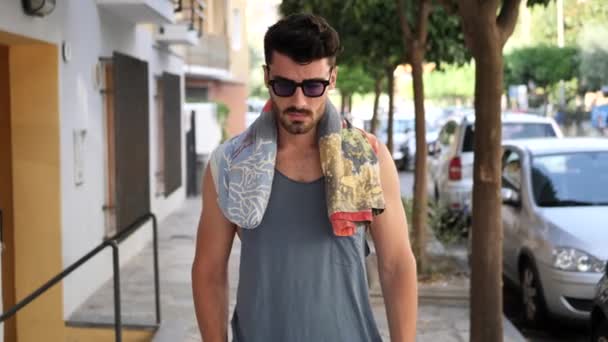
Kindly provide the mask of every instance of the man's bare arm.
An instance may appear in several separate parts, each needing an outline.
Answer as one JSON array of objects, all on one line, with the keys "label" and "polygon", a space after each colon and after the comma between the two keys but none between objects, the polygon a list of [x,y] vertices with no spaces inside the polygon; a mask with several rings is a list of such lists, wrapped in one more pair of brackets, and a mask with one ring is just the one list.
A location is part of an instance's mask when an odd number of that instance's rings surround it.
[{"label": "man's bare arm", "polygon": [[386,204],[386,210],[380,215],[376,216],[372,224],[371,233],[377,254],[379,275],[384,298],[391,339],[392,342],[415,342],[417,314],[417,273],[415,259],[410,246],[407,222],[401,199],[399,180],[396,168],[391,156],[385,145],[381,144],[379,151],[380,171],[381,182]]},{"label": "man's bare arm", "polygon": [[235,226],[226,219],[218,206],[216,192],[210,170],[206,169],[203,184],[203,208],[198,228],[195,257],[192,268],[192,284],[195,309],[200,332],[205,342],[227,342],[228,305],[228,261],[235,233]]}]

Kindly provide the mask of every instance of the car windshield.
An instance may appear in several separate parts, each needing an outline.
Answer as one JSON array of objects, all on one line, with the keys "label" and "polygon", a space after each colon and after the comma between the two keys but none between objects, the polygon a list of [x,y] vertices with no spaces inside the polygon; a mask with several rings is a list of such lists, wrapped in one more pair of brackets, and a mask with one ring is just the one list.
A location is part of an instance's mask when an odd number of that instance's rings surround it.
[{"label": "car windshield", "polygon": [[[393,134],[405,133],[406,131],[407,130],[414,131],[415,127],[415,123],[414,119],[394,119],[393,124]],[[382,126],[380,131],[384,133],[382,134],[387,134],[388,130],[388,120],[384,120],[381,124]]]},{"label": "car windshield", "polygon": [[[502,140],[515,139],[541,138],[544,137],[556,137],[556,133],[553,127],[550,123],[508,122],[510,123],[503,123],[502,128]],[[474,149],[474,124],[469,124],[466,128],[463,143],[462,152],[472,152]]]},{"label": "car windshield", "polygon": [[544,207],[579,206],[608,205],[608,152],[577,152],[575,153],[567,153],[535,156],[532,161],[531,177],[533,194],[537,205]]}]

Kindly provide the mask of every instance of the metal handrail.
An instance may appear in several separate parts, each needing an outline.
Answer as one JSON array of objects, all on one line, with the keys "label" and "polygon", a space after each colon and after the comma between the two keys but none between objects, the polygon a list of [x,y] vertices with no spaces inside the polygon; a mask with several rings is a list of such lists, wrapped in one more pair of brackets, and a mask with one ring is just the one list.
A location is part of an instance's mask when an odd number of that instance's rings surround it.
[{"label": "metal handrail", "polygon": [[102,243],[57,275],[5,312],[0,317],[0,322],[3,322],[14,315],[20,310],[59,282],[76,269],[103,250],[107,247],[111,247],[113,252],[113,283],[114,287],[115,341],[122,342],[122,323],[121,312],[120,289],[119,242],[121,242],[142,226],[145,222],[151,218],[153,222],[153,243],[155,290],[156,320],[156,324],[149,327],[159,328],[161,321],[159,280],[158,263],[158,244],[157,221],[156,217],[153,213],[148,213],[139,218],[133,223],[107,240]]}]

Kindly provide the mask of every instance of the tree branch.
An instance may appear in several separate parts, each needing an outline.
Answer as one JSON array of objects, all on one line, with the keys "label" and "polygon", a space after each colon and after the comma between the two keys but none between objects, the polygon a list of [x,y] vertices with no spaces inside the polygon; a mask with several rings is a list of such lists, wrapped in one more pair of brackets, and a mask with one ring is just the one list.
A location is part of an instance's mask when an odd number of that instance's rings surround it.
[{"label": "tree branch", "polygon": [[440,6],[444,7],[443,8],[448,14],[453,15],[458,14],[458,4],[456,0],[437,0]]},{"label": "tree branch", "polygon": [[428,34],[428,18],[432,10],[433,9],[429,0],[420,0],[420,7],[418,16],[417,31],[417,36],[416,41],[417,39],[419,45],[423,47],[426,46],[426,42]]},{"label": "tree branch", "polygon": [[476,56],[475,32],[476,32],[475,24],[475,20],[480,16],[480,10],[479,6],[475,0],[458,0],[458,12],[461,18],[462,22],[462,27],[464,35],[465,44],[470,51],[472,52],[473,56]]},{"label": "tree branch", "polygon": [[521,0],[503,0],[501,9],[497,19],[497,25],[500,31],[501,37],[501,46],[505,46],[504,45],[513,32],[516,24]]},{"label": "tree branch", "polygon": [[407,48],[408,44],[408,43],[412,38],[413,40],[413,35],[405,14],[405,6],[404,1],[406,0],[396,0],[398,8],[398,12],[403,33],[403,38],[404,48]]}]

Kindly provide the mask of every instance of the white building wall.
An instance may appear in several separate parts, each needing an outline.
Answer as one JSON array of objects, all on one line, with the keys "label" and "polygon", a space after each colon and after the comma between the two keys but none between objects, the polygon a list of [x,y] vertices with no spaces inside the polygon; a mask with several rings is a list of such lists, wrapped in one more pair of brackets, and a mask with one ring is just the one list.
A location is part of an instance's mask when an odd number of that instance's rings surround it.
[{"label": "white building wall", "polygon": [[195,129],[196,141],[195,150],[198,155],[207,155],[207,158],[219,144],[222,137],[221,127],[216,118],[217,106],[215,103],[189,103],[185,105],[186,115],[189,121],[192,114],[194,113],[195,117]]},{"label": "white building wall", "polygon": [[[156,91],[155,76],[160,75],[165,71],[183,76],[183,62],[181,58],[156,45],[149,27],[142,25],[137,26],[98,8],[94,0],[70,0],[57,2],[57,8],[49,17],[35,18],[24,15],[20,1],[0,1],[0,30],[44,41],[58,45],[60,54],[62,42],[67,42],[71,47],[72,56],[70,62],[62,62],[60,57],[59,76],[61,140],[62,242],[64,268],[68,266],[102,242],[105,230],[105,217],[102,208],[105,200],[106,178],[106,149],[104,100],[99,90],[95,88],[94,69],[100,57],[110,57],[116,51],[147,61],[149,69],[150,133],[150,173],[151,209],[160,221],[183,202],[185,195],[185,134],[182,134],[182,187],[167,198],[155,196],[156,190],[155,173],[157,169],[157,110],[154,98]],[[64,296],[64,318],[68,317],[88,296],[112,276],[111,250],[107,249],[72,274],[63,282]],[[151,223],[147,225],[121,244],[120,251],[122,265],[138,252],[152,239]],[[84,145],[84,184],[76,185],[74,181],[74,153],[73,130],[87,130]],[[184,99],[184,85],[182,76],[182,99]],[[182,124],[183,133],[186,127]]]}]

